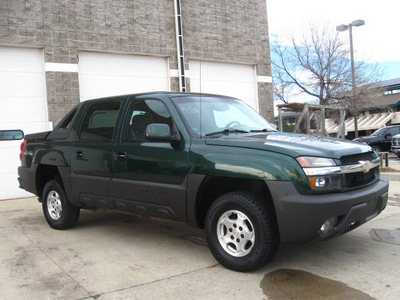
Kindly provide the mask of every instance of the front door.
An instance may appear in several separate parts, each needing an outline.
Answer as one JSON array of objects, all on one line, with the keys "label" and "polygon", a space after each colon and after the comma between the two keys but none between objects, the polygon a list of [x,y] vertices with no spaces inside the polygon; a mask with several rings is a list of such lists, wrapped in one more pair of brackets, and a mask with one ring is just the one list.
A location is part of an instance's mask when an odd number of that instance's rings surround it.
[{"label": "front door", "polygon": [[155,142],[147,140],[145,134],[146,128],[149,124],[156,123],[168,124],[172,130],[177,130],[169,111],[161,99],[139,99],[135,98],[130,104],[123,128],[121,142],[116,144],[113,155],[118,159],[114,160],[112,188],[116,209],[133,212],[144,215],[148,215],[177,220],[184,220],[186,216],[186,183],[188,171],[189,144],[182,139],[179,143],[163,142]]}]

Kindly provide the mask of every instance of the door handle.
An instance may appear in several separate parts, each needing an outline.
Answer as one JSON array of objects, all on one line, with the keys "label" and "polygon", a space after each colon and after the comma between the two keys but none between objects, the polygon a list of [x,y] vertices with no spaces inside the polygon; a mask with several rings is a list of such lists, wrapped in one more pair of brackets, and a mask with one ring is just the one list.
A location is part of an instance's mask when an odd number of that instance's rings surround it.
[{"label": "door handle", "polygon": [[77,151],[76,154],[75,153],[77,159],[83,159],[84,156],[82,151]]},{"label": "door handle", "polygon": [[114,160],[116,160],[119,161],[117,160],[123,161],[127,159],[127,153],[125,152],[121,152],[119,153],[115,153],[114,156]]}]

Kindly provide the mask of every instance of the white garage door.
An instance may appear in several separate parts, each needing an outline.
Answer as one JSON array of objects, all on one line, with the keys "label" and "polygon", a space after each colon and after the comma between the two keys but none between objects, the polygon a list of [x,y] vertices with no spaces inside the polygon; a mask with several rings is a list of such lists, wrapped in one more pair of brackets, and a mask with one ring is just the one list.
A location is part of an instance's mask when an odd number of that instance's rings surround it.
[{"label": "white garage door", "polygon": [[190,79],[191,91],[194,92],[211,93],[235,97],[244,101],[253,108],[258,111],[258,107],[257,86],[255,69],[253,65],[248,65],[229,63],[212,62],[202,61],[189,61],[190,73]]},{"label": "white garage door", "polygon": [[79,80],[81,101],[95,98],[118,95],[154,91],[169,91],[168,63],[166,58],[149,56],[111,54],[105,53],[79,52]]},{"label": "white garage door", "polygon": [[[25,134],[43,131],[50,130],[50,126],[47,116],[47,105],[45,95],[45,82],[43,66],[44,65],[43,52],[39,49],[33,49],[0,47],[0,130],[13,130],[18,129],[23,130]],[[19,188],[17,180],[17,169],[20,164],[19,156],[21,140],[14,141],[0,141],[0,199],[7,199],[27,196],[31,195]]]}]

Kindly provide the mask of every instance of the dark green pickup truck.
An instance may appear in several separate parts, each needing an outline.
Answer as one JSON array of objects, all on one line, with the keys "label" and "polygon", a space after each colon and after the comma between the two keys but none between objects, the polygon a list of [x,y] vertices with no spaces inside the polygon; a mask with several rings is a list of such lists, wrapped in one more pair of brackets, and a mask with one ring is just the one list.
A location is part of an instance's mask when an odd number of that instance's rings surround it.
[{"label": "dark green pickup truck", "polygon": [[208,246],[218,262],[231,269],[242,271],[252,270],[270,261],[281,244],[305,242],[317,239],[323,240],[349,231],[378,215],[386,207],[388,196],[388,180],[380,176],[379,159],[369,146],[340,140],[279,132],[263,118],[240,100],[214,95],[175,93],[149,93],[114,97],[87,101],[78,105],[50,132],[27,135],[21,149],[22,164],[18,171],[20,187],[37,195],[42,203],[44,215],[50,226],[57,229],[66,229],[77,224],[81,208],[97,210],[101,208],[185,222],[189,225],[205,229]]}]

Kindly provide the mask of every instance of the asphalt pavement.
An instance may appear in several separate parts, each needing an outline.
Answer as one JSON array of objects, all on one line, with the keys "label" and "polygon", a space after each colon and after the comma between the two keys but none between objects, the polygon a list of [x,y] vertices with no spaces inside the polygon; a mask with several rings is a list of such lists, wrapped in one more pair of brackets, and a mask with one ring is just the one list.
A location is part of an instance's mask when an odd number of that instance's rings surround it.
[{"label": "asphalt pavement", "polygon": [[[389,205],[378,217],[349,233],[331,240],[302,245],[293,245],[281,247],[272,262],[257,271],[249,273],[240,273],[229,270],[217,264],[204,243],[204,232],[179,223],[108,212],[94,212],[82,210],[80,220],[74,229],[59,231],[49,228],[42,214],[41,207],[36,198],[0,201],[0,299],[274,299],[396,299],[400,293],[399,267],[400,263],[400,172],[391,172]],[[390,157],[390,167],[400,170],[400,158]]]}]

